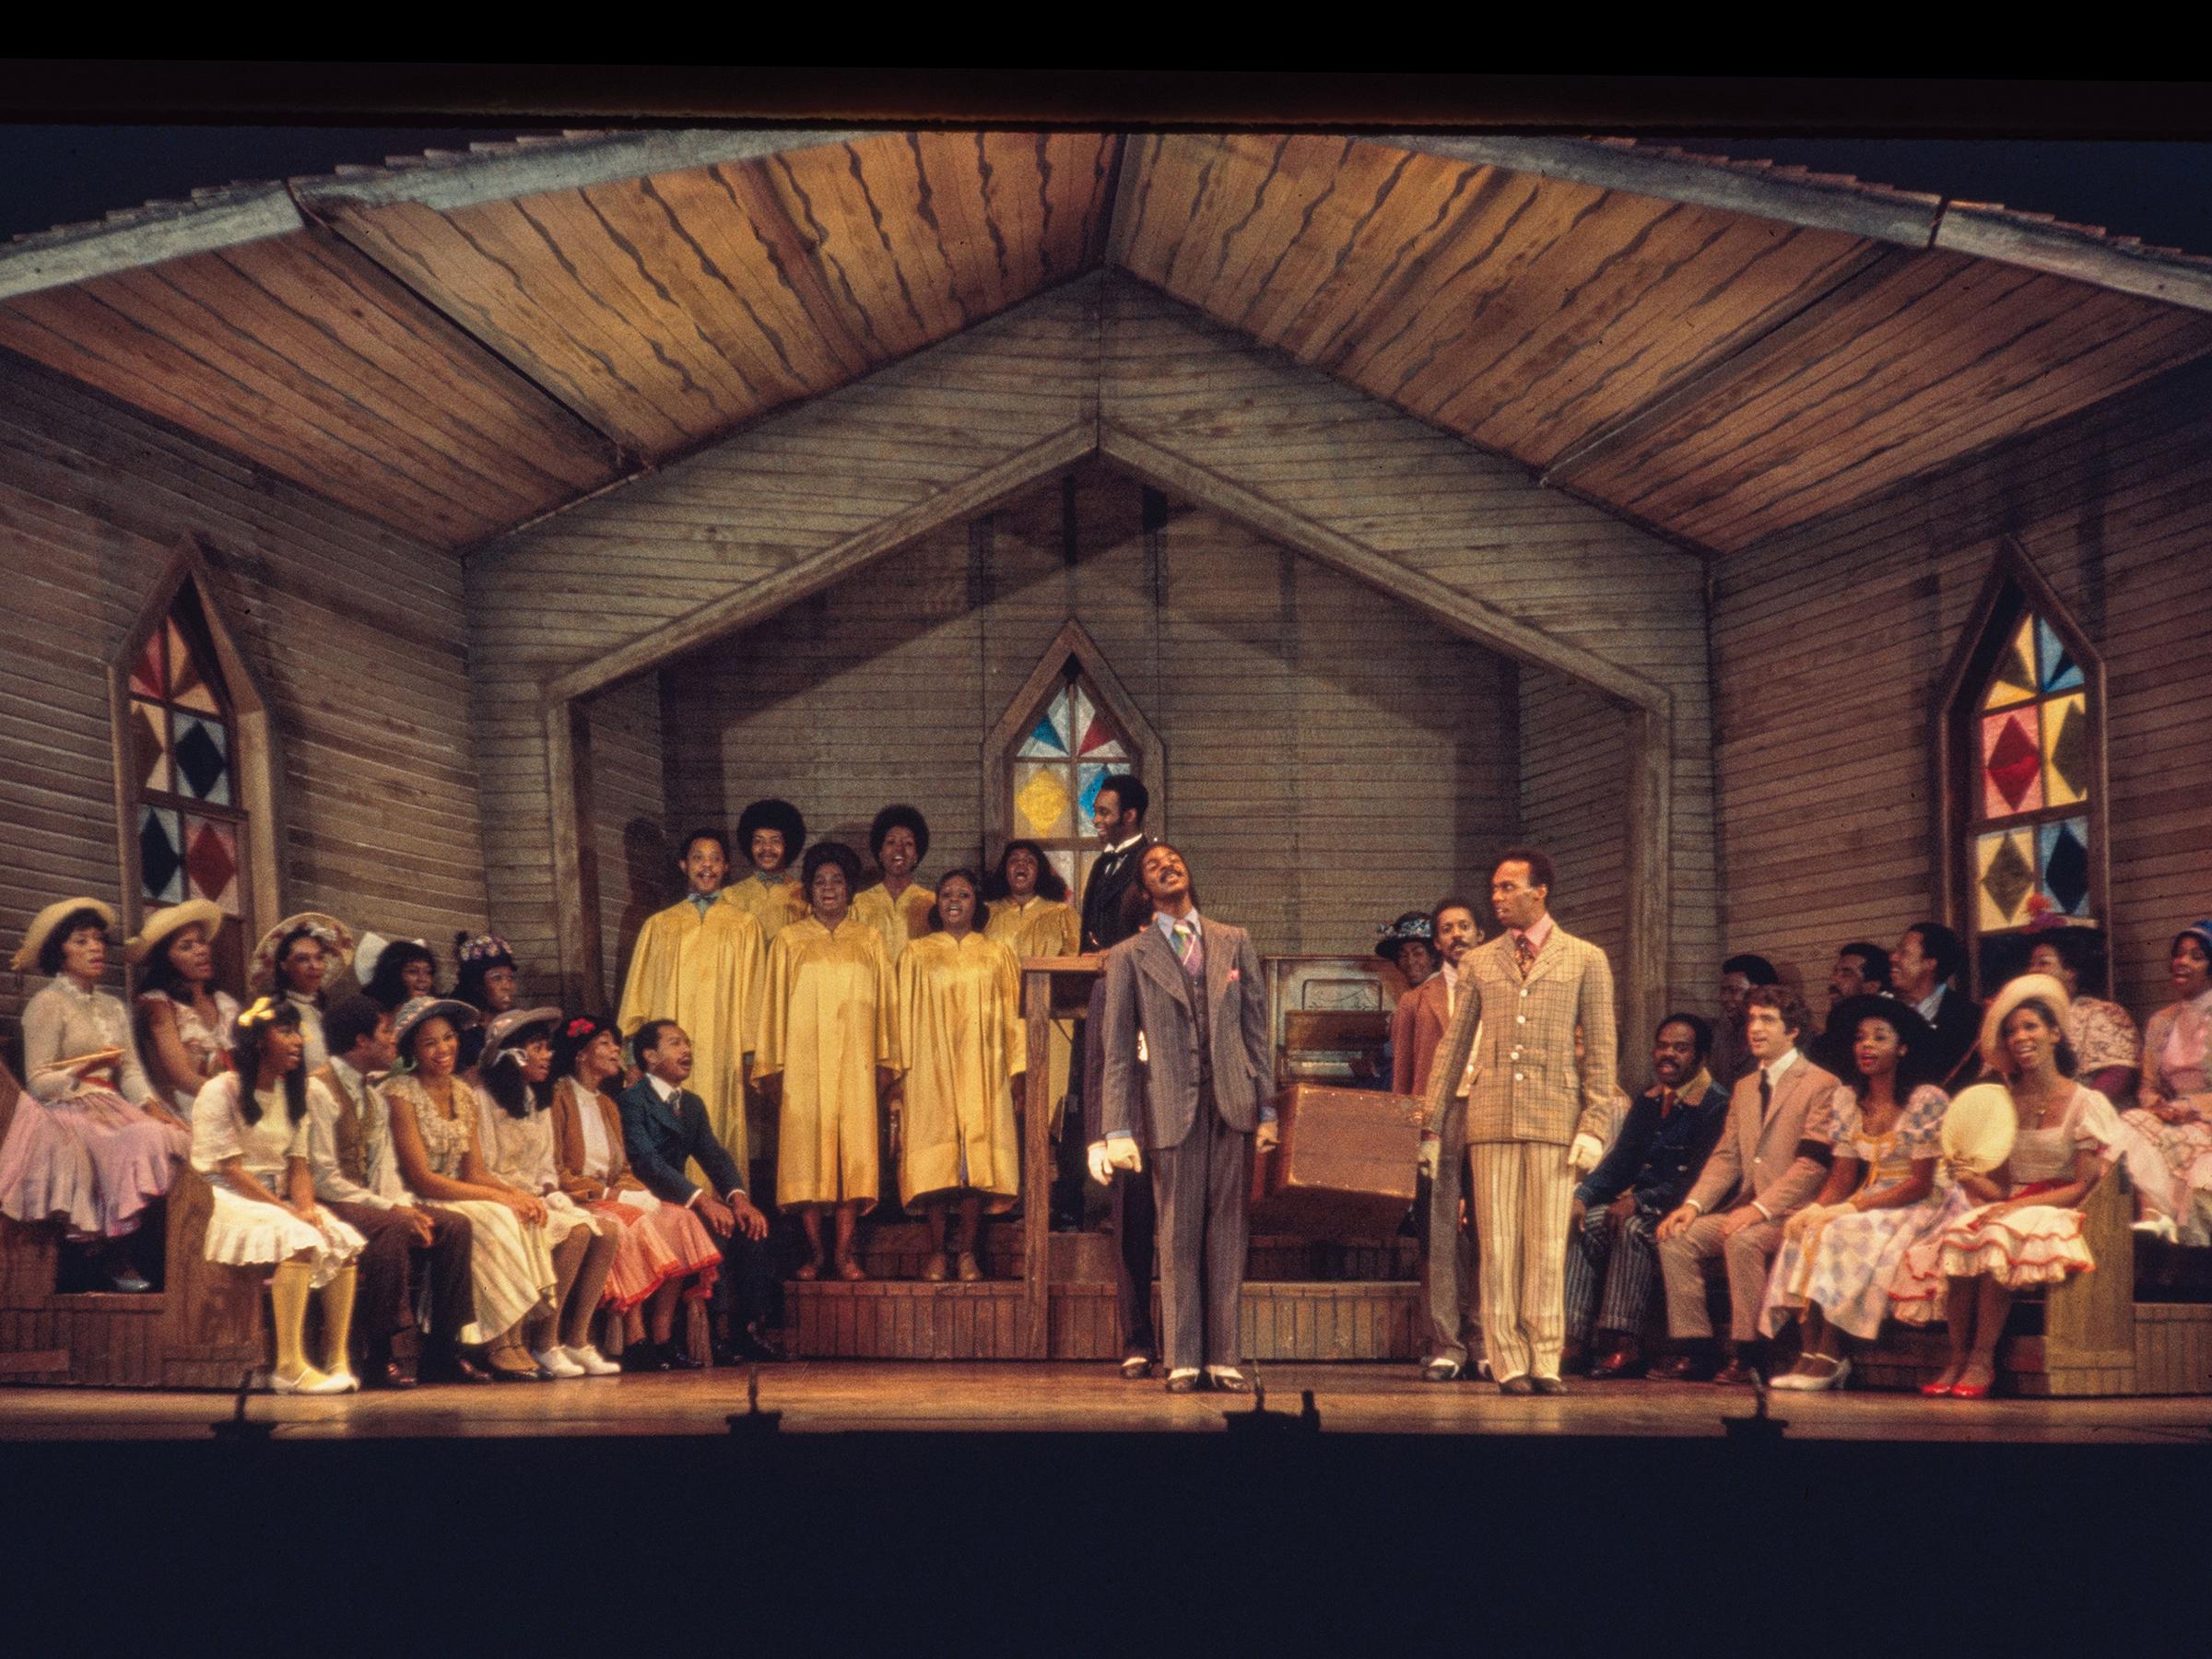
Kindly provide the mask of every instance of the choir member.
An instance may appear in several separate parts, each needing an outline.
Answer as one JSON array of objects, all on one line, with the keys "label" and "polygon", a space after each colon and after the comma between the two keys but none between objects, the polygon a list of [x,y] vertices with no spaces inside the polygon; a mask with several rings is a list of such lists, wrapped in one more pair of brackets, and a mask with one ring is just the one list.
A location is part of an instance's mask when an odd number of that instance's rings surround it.
[{"label": "choir member", "polygon": [[957,1205],[961,1225],[954,1248],[960,1280],[982,1279],[978,1247],[981,1215],[1009,1210],[1019,1193],[1020,1158],[1012,1080],[1026,1069],[1026,1028],[1019,1013],[1020,962],[1008,945],[980,930],[982,880],[964,868],[940,877],[929,933],[912,941],[897,961],[898,1049],[902,1077],[894,1092],[893,1118],[902,1201],[924,1208],[932,1250],[921,1277],[927,1281],[947,1277],[947,1213]]},{"label": "choir member", "polygon": [[885,944],[887,960],[893,963],[910,940],[928,931],[927,916],[936,896],[914,880],[914,873],[927,854],[931,840],[927,823],[917,808],[896,803],[878,811],[870,829],[869,846],[881,876],[879,882],[856,893],[850,904],[853,918],[877,931]]},{"label": "choir member", "polygon": [[[1911,1324],[1944,1319],[1949,1335],[1950,1362],[1923,1394],[1968,1399],[1985,1397],[1994,1381],[1994,1352],[2015,1294],[2097,1266],[2081,1232],[2081,1206],[2116,1154],[2118,1123],[2108,1100],[2075,1080],[2076,1059],[2064,1029],[2069,998],[2056,980],[2032,973],[2011,982],[1993,1000],[1983,1024],[1980,1057],[2007,1095],[2017,1124],[2008,1158],[1988,1172],[1960,1171],[1959,1179],[1972,1205],[1935,1234],[1908,1250],[1890,1293],[1896,1316]],[[1962,1091],[1957,1107],[1966,1108],[1978,1088]]]},{"label": "choir member", "polygon": [[755,1048],[759,1027],[766,943],[761,924],[724,883],[728,866],[727,850],[720,831],[700,829],[688,837],[679,864],[688,887],[683,900],[648,918],[637,939],[617,1018],[624,1036],[633,1036],[648,1019],[673,1019],[683,1026],[694,1047],[690,1086],[702,1100],[714,1135],[742,1171],[751,1158],[745,1107],[746,1055]]},{"label": "choir member", "polygon": [[126,959],[137,971],[137,1006],[145,1039],[143,1057],[156,1087],[182,1114],[188,1115],[203,1084],[228,1068],[232,1026],[241,1006],[229,993],[214,986],[214,941],[225,918],[218,906],[207,900],[192,900],[148,915],[138,935],[126,946]]},{"label": "choir member", "polygon": [[462,1336],[484,1349],[484,1362],[497,1381],[549,1380],[521,1341],[525,1324],[550,1305],[558,1283],[547,1231],[548,1210],[541,1199],[492,1178],[479,1148],[480,1109],[474,1090],[457,1077],[458,1030],[477,1018],[474,1009],[454,1000],[423,998],[404,1005],[394,1018],[398,1067],[385,1084],[394,1148],[403,1183],[418,1200],[431,1207],[453,1210],[466,1217],[472,1225],[471,1273],[476,1318]]},{"label": "choir member", "polygon": [[896,1076],[895,990],[883,934],[853,913],[851,894],[861,872],[857,854],[839,842],[826,842],[808,850],[802,867],[811,914],[782,930],[768,954],[763,1014],[754,1074],[757,1083],[780,1096],[777,1203],[800,1216],[810,1253],[796,1273],[801,1280],[818,1277],[824,1265],[820,1223],[825,1210],[835,1211],[835,1271],[849,1282],[866,1277],[852,1251],[857,1214],[877,1203],[879,1192],[878,1101]]},{"label": "choir member", "polygon": [[255,994],[268,994],[287,999],[300,1011],[301,1030],[307,1042],[301,1063],[311,1075],[328,1059],[321,1017],[328,1002],[324,981],[333,973],[351,966],[355,956],[355,939],[342,923],[323,912],[300,912],[278,922],[258,943],[249,967],[249,990]]},{"label": "choir member", "polygon": [[729,894],[760,924],[765,943],[771,943],[782,927],[806,914],[807,904],[795,867],[806,848],[807,829],[798,809],[787,801],[769,797],[748,804],[740,818],[736,833],[737,849],[753,865],[752,877],[732,883]]},{"label": "choir member", "polygon": [[128,1238],[139,1230],[147,1206],[171,1190],[175,1162],[190,1151],[189,1126],[159,1097],[141,1063],[128,1016],[119,999],[98,987],[106,970],[112,910],[94,899],[79,897],[51,903],[35,917],[10,965],[18,975],[34,971],[53,978],[25,1006],[22,1021],[26,1079],[0,1159],[0,1210],[18,1221],[65,1220],[70,1241],[89,1245],[110,1287],[135,1294],[154,1288],[133,1263]]},{"label": "choir member", "polygon": [[[388,1072],[395,1057],[394,1017],[359,993],[332,1006],[324,1023],[331,1057],[306,1080],[310,1170],[317,1202],[361,1234],[367,1243],[356,1263],[358,1280],[355,1326],[365,1354],[359,1375],[368,1388],[406,1388],[418,1382],[489,1382],[489,1375],[460,1353],[460,1334],[475,1318],[471,1272],[472,1224],[459,1212],[417,1205],[402,1183],[393,1144],[390,1106],[373,1077]],[[414,1380],[407,1377],[393,1355],[393,1338],[416,1321],[408,1287],[412,1271],[420,1266],[430,1310],[428,1337]]]},{"label": "choir member", "polygon": [[2174,936],[2170,948],[2169,973],[2174,1000],[2151,1017],[2145,1030],[2140,1064],[2139,1105],[2123,1119],[2156,1145],[2168,1169],[2183,1242],[2202,1244],[2212,1229],[2212,918],[2193,923]]},{"label": "choir member", "polygon": [[626,1153],[620,1108],[606,1089],[623,1072],[619,1030],[609,1021],[587,1016],[567,1020],[554,1041],[552,1112],[556,1151],[563,1192],[619,1230],[617,1254],[608,1277],[606,1301],[630,1323],[622,1368],[665,1370],[674,1367],[674,1313],[680,1297],[707,1300],[714,1290],[723,1256],[695,1210],[682,1203],[664,1202],[633,1171]]},{"label": "choir member", "polygon": [[364,994],[394,1013],[404,1004],[414,999],[436,996],[437,961],[425,939],[386,939],[371,931],[363,934],[353,964]]},{"label": "choir member", "polygon": [[1769,1280],[1760,1329],[1771,1337],[1794,1315],[1800,1320],[1801,1354],[1793,1370],[1773,1379],[1774,1387],[1815,1392],[1842,1387],[1850,1373],[1850,1344],[1873,1341],[1888,1312],[1888,1287],[1906,1251],[1951,1218],[1936,1181],[1942,1122],[1949,1099],[1924,1078],[1933,1031],[1916,1011],[1890,997],[1861,994],[1831,1010],[1854,1030],[1850,1066],[1834,1096],[1833,1159],[1826,1184],[1811,1204],[1789,1218]]},{"label": "choir member", "polygon": [[[193,1167],[210,1181],[213,1199],[203,1245],[206,1261],[233,1267],[269,1268],[276,1364],[270,1382],[274,1392],[332,1395],[359,1389],[349,1366],[347,1347],[361,1234],[316,1202],[310,1163],[301,1018],[296,1006],[264,995],[239,1015],[235,1027],[234,1068],[205,1084],[194,1106],[192,1137]],[[325,1360],[319,1370],[305,1359],[304,1324],[311,1291],[321,1295]]]},{"label": "choir member", "polygon": [[481,1115],[479,1143],[491,1179],[540,1200],[547,1211],[546,1232],[556,1280],[552,1304],[526,1318],[522,1340],[540,1368],[557,1379],[617,1374],[620,1368],[603,1358],[591,1341],[591,1322],[600,1304],[624,1230],[617,1220],[601,1218],[570,1196],[565,1189],[556,1152],[552,1100],[552,1038],[561,1019],[560,1009],[547,1006],[502,1013],[487,1029],[477,1092]]},{"label": "choir member", "polygon": [[[994,873],[985,879],[982,896],[988,920],[981,924],[989,937],[1006,945],[1016,958],[1070,958],[1079,953],[1080,916],[1068,900],[1068,888],[1036,841],[1024,839],[1008,842]],[[1048,1095],[1053,1139],[1066,1156],[1061,1161],[1072,1164],[1076,1194],[1080,1194],[1083,1131],[1067,1106],[1075,1034],[1073,1019],[1053,1019],[1048,1036]]]},{"label": "choir member", "polygon": [[1161,1300],[1171,1393],[1191,1393],[1206,1382],[1226,1392],[1251,1392],[1239,1366],[1241,1289],[1246,1262],[1253,1156],[1274,1148],[1278,1133],[1267,1091],[1273,1073],[1265,991],[1256,954],[1245,931],[1201,916],[1186,864],[1176,848],[1156,841],[1142,855],[1140,890],[1130,898],[1147,906],[1152,920],[1108,954],[1106,966],[1104,1124],[1108,1160],[1115,1168],[1139,1173],[1149,1157],[1159,1225]]}]

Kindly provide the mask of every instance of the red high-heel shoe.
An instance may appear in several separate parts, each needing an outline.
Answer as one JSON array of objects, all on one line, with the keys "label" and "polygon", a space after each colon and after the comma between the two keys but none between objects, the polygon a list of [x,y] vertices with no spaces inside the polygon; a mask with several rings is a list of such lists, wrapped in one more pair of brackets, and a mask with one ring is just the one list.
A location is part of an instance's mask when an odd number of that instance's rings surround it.
[{"label": "red high-heel shoe", "polygon": [[1988,1396],[1991,1384],[1969,1384],[1961,1382],[1953,1385],[1950,1391],[1950,1396],[1957,1399],[1979,1400]]},{"label": "red high-heel shoe", "polygon": [[1934,1382],[1922,1386],[1919,1391],[1924,1397],[1948,1397],[1953,1394],[1955,1384],[1939,1382]]}]

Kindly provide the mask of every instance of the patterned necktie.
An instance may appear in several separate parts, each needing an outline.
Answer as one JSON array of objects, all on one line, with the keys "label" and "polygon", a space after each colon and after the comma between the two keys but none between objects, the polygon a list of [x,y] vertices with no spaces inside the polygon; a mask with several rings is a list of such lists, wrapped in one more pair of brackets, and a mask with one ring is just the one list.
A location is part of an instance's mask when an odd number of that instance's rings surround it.
[{"label": "patterned necktie", "polygon": [[1520,972],[1524,979],[1536,955],[1536,951],[1525,932],[1515,935],[1515,955]]},{"label": "patterned necktie", "polygon": [[1187,976],[1194,980],[1200,978],[1204,963],[1203,949],[1196,924],[1187,920],[1173,923],[1171,942]]}]

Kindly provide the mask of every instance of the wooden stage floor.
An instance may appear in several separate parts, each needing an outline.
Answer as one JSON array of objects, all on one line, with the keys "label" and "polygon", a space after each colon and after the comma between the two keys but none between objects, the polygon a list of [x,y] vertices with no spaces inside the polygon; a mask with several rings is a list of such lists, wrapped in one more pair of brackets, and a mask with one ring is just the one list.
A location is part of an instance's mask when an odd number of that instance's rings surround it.
[{"label": "wooden stage floor", "polygon": [[[1159,1382],[1126,1382],[1110,1367],[1093,1363],[811,1361],[760,1368],[760,1401],[793,1436],[847,1432],[1209,1435],[1224,1433],[1227,1415],[1251,1409],[1250,1396],[1169,1395]],[[1298,1412],[1303,1390],[1313,1391],[1323,1434],[1714,1440],[1724,1435],[1723,1418],[1751,1414],[1751,1392],[1694,1384],[1572,1382],[1564,1399],[1506,1399],[1487,1383],[1426,1384],[1408,1365],[1275,1364],[1263,1368],[1270,1412]],[[726,1415],[747,1409],[746,1373],[716,1371],[469,1389],[440,1388],[319,1400],[250,1396],[248,1417],[275,1422],[279,1441],[723,1435]],[[2212,1444],[2212,1400],[2201,1397],[2055,1401],[2005,1399],[1962,1404],[1892,1393],[1772,1396],[1792,1441]],[[0,1441],[207,1440],[211,1420],[229,1415],[229,1399],[217,1394],[49,1387],[0,1388]]]}]

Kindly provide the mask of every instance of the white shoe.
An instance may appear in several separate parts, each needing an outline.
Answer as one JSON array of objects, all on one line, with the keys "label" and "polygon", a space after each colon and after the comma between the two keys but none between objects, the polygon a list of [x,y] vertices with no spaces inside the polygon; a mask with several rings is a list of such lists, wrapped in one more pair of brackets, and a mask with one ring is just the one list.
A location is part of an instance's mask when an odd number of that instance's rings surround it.
[{"label": "white shoe", "polygon": [[553,1346],[545,1350],[532,1350],[532,1357],[541,1368],[556,1378],[571,1379],[587,1375],[585,1368],[569,1359],[563,1347]]},{"label": "white shoe", "polygon": [[311,1366],[303,1368],[298,1375],[288,1380],[273,1371],[269,1384],[273,1393],[288,1394],[329,1395],[347,1392],[352,1381],[349,1375],[331,1376]]},{"label": "white shoe", "polygon": [[1793,1371],[1771,1378],[1766,1385],[1770,1391],[1779,1390],[1791,1391],[1799,1390],[1810,1386],[1813,1381],[1808,1375]]},{"label": "white shoe", "polygon": [[2136,1234],[2159,1239],[2170,1244],[2177,1244],[2180,1240],[2179,1230],[2171,1217],[2154,1213],[2136,1221],[2131,1227],[2131,1231]]},{"label": "white shoe", "polygon": [[1851,1361],[1847,1359],[1837,1359],[1833,1371],[1822,1376],[1801,1374],[1794,1377],[1796,1389],[1805,1392],[1841,1391],[1851,1371]]},{"label": "white shoe", "polygon": [[348,1367],[341,1367],[337,1371],[328,1373],[334,1380],[343,1384],[342,1392],[352,1393],[360,1391],[360,1384],[358,1379],[350,1371]]},{"label": "white shoe", "polygon": [[593,1344],[562,1347],[559,1353],[585,1374],[592,1376],[608,1376],[621,1374],[621,1367],[603,1357]]}]

